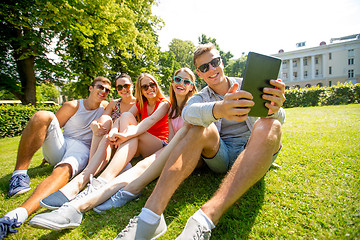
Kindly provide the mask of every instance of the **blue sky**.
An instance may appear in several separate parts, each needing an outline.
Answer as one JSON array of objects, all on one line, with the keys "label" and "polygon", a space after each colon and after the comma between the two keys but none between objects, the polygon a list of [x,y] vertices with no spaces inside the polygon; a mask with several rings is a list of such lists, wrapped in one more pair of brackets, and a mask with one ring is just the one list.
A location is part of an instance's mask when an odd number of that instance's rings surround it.
[{"label": "blue sky", "polygon": [[286,0],[189,0],[160,0],[159,6],[153,8],[153,13],[165,20],[165,26],[158,32],[162,51],[168,50],[168,45],[174,37],[183,40],[189,40],[198,45],[198,37],[203,34],[216,39],[222,50],[232,52],[237,59],[244,52],[253,51],[265,54],[276,54],[280,48],[286,51],[295,50],[296,43],[306,41],[306,47],[315,47],[322,41],[329,43],[331,38],[360,33],[360,0],[304,0],[298,1]]}]

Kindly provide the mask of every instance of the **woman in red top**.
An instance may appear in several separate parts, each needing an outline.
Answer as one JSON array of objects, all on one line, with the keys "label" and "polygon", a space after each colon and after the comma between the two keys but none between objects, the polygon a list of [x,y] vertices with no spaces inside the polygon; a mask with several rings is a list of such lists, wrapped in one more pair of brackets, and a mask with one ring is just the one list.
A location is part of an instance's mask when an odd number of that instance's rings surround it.
[{"label": "woman in red top", "polygon": [[[129,111],[122,114],[119,120],[119,125],[117,129],[115,125],[109,133],[108,139],[118,148],[110,163],[98,179],[104,180],[107,182],[115,178],[133,157],[139,154],[143,157],[149,156],[158,150],[167,145],[169,129],[168,128],[168,112],[171,104],[166,99],[154,77],[147,73],[142,73],[138,78],[135,85],[135,95],[137,102]],[[135,120],[138,115],[140,119],[140,123]]]}]

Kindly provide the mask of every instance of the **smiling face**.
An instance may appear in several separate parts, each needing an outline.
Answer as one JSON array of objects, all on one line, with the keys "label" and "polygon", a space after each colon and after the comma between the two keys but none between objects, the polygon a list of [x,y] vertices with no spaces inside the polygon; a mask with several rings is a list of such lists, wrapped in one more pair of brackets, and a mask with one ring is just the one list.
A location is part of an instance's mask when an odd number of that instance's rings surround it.
[{"label": "smiling face", "polygon": [[148,99],[155,98],[157,97],[157,86],[155,82],[151,79],[147,77],[144,77],[141,81],[141,91],[142,95]]},{"label": "smiling face", "polygon": [[[118,78],[116,82],[116,88],[120,96],[124,98],[127,97],[131,97],[132,95],[133,89],[133,85],[131,81],[127,78],[123,77],[125,78]],[[118,89],[123,88],[120,90]]]},{"label": "smiling face", "polygon": [[[201,72],[198,68],[196,71],[199,77],[205,81],[211,88],[215,88],[219,85],[225,82],[226,82],[226,76],[225,78],[223,63],[221,62],[219,66],[215,67],[210,64],[209,65],[209,70],[205,72]],[[206,64],[210,62],[215,58],[220,57],[220,56],[219,52],[215,49],[211,49],[210,51],[205,52],[196,58],[196,68],[204,64]]]},{"label": "smiling face", "polygon": [[[172,87],[175,94],[181,96],[185,96],[191,91],[194,89],[194,84],[189,84],[191,85],[186,86],[182,80],[180,83],[176,83],[173,79],[172,83]],[[186,79],[192,82],[192,79],[190,75],[184,71],[181,71],[175,75],[183,79]]]},{"label": "smiling face", "polygon": [[96,97],[99,101],[102,101],[106,99],[111,89],[111,85],[106,82],[98,81],[97,81],[92,84],[94,85],[89,87],[90,93],[91,95]]}]

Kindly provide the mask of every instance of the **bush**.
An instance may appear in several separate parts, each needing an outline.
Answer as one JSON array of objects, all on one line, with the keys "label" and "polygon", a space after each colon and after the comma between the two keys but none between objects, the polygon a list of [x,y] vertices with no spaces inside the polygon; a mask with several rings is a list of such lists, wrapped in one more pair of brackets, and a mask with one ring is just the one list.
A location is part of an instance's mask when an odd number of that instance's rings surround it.
[{"label": "bush", "polygon": [[0,105],[0,138],[17,136],[21,134],[27,123],[31,117],[34,113],[40,110],[45,110],[50,111],[55,113],[61,106],[47,106],[49,107],[41,106],[36,107],[29,105]]},{"label": "bush", "polygon": [[311,106],[332,105],[337,105],[355,103],[359,103],[360,91],[360,84],[353,85],[348,83],[343,84],[339,84],[331,87],[314,87],[301,89],[295,88],[297,89],[286,90],[285,93],[286,100],[284,103],[284,107],[288,108],[295,107],[307,107]]}]

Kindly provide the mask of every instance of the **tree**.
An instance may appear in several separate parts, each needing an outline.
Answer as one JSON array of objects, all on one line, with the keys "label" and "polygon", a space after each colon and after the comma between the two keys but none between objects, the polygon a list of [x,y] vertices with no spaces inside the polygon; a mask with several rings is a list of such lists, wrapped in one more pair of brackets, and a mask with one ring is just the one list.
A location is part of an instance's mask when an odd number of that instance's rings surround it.
[{"label": "tree", "polygon": [[160,54],[160,58],[158,63],[159,69],[158,73],[160,77],[162,86],[165,92],[167,93],[171,83],[174,72],[178,69],[182,67],[187,67],[191,69],[195,69],[192,62],[192,58],[193,52],[195,48],[194,44],[190,41],[185,41],[178,39],[174,38],[169,44],[169,50]]},{"label": "tree", "polygon": [[36,91],[37,96],[36,97],[38,102],[52,101],[56,101],[59,96],[59,91],[53,83],[42,83],[41,85],[37,86],[37,93]]},{"label": "tree", "polygon": [[[4,0],[0,6],[0,49],[1,53],[0,62],[1,69],[2,89],[8,89],[13,93],[25,104],[31,103],[36,104],[35,84],[39,84],[46,78],[58,84],[63,84],[58,79],[74,81],[73,90],[74,95],[84,97],[88,94],[88,86],[93,78],[100,75],[109,77],[120,71],[133,73],[138,75],[140,71],[155,71],[154,63],[158,57],[158,38],[155,32],[161,28],[161,20],[151,14],[151,5],[156,4],[155,0],[85,0],[81,1],[73,0],[33,0],[16,2],[11,0]],[[54,52],[60,57],[55,63],[47,57],[52,42],[55,46]],[[13,66],[17,67],[15,72]]]},{"label": "tree", "polygon": [[232,60],[230,60],[228,64],[225,68],[224,71],[227,76],[239,77],[243,77],[243,75],[245,68],[246,64],[247,56],[243,55],[238,59]]},{"label": "tree", "polygon": [[117,75],[118,72],[127,72],[134,80],[142,72],[146,71],[151,73],[155,72],[155,63],[158,58],[158,37],[155,32],[161,28],[161,20],[151,14],[151,6],[156,2],[152,0],[138,1],[127,0],[125,1],[107,0],[90,0],[77,2],[65,10],[67,16],[72,16],[71,21],[67,20],[65,27],[66,31],[62,31],[59,36],[59,44],[56,50],[62,60],[63,68],[68,69],[68,78],[72,78],[76,80],[75,85],[75,95],[86,96],[88,87],[93,78],[100,75],[110,77]]},{"label": "tree", "polygon": [[41,75],[42,71],[47,72],[52,66],[47,59],[46,55],[49,45],[54,34],[53,28],[56,23],[50,20],[50,17],[45,10],[47,1],[43,0],[14,1],[10,0],[3,0],[0,4],[0,62],[1,72],[0,76],[2,80],[1,89],[5,89],[11,92],[25,104],[36,104],[35,90],[36,80],[34,68],[35,65],[42,65],[42,69],[36,72],[36,74]]},{"label": "tree", "polygon": [[170,51],[160,52],[160,57],[158,62],[159,68],[158,74],[160,79],[162,89],[163,89],[166,94],[168,94],[168,92],[172,79],[174,73],[177,69],[181,68],[181,64],[180,63],[176,61],[174,53]]}]

